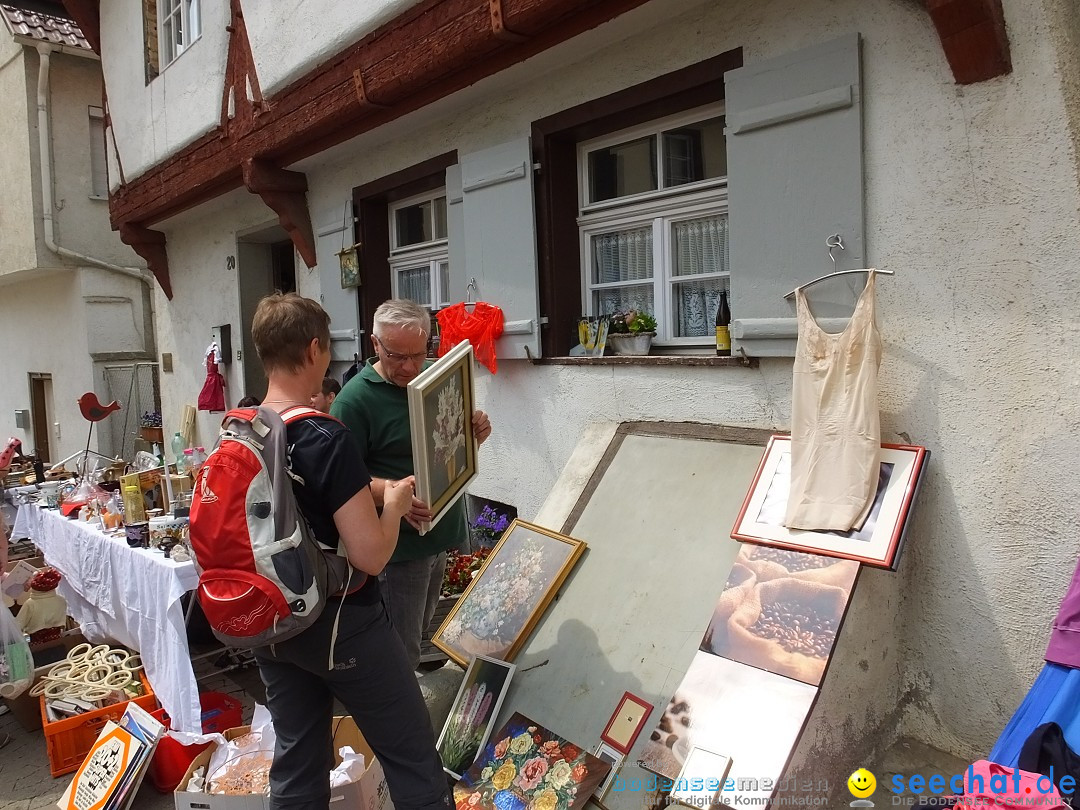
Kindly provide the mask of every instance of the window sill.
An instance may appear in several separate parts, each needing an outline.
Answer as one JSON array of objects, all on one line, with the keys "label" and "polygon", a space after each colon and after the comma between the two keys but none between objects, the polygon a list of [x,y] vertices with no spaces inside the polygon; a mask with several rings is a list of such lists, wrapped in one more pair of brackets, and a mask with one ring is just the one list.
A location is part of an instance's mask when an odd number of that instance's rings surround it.
[{"label": "window sill", "polygon": [[634,356],[613,355],[598,357],[570,356],[529,358],[533,365],[605,366],[700,366],[758,368],[758,357],[733,356],[725,357],[701,355],[697,356],[691,355],[678,356],[672,355],[646,355]]}]

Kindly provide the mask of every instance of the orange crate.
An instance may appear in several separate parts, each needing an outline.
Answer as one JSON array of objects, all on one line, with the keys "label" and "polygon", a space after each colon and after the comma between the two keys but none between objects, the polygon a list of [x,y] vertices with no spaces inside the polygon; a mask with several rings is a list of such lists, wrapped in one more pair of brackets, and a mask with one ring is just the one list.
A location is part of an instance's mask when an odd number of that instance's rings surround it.
[{"label": "orange crate", "polygon": [[83,762],[107,720],[119,722],[129,702],[133,702],[149,712],[157,708],[157,701],[144,673],[141,669],[138,673],[144,692],[143,696],[55,722],[49,722],[46,712],[44,695],[40,699],[40,709],[52,777],[58,777],[75,771]]}]

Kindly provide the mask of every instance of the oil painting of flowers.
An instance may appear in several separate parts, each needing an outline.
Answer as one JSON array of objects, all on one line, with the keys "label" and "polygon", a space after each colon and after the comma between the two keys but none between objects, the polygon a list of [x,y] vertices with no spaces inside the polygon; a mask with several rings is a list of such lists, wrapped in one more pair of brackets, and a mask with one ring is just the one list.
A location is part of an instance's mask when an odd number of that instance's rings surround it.
[{"label": "oil painting of flowers", "polygon": [[457,810],[577,810],[585,805],[596,788],[609,773],[610,765],[546,729],[519,713],[515,713],[485,748],[482,754],[454,787],[454,797]]},{"label": "oil painting of flowers", "polygon": [[437,743],[437,747],[445,770],[453,777],[460,779],[462,774],[474,761],[486,743],[515,669],[514,665],[483,656],[476,656],[469,666]]},{"label": "oil painting of flowers", "polygon": [[515,518],[432,639],[434,644],[464,667],[472,655],[487,655],[503,661],[512,660],[542,616],[554,595],[586,548],[583,542],[519,520]]},{"label": "oil painting of flowers", "polygon": [[420,528],[422,534],[435,525],[458,499],[477,472],[477,449],[472,426],[472,414],[475,408],[473,350],[468,341],[462,341],[408,384],[407,392],[417,497],[429,504],[434,517]]}]

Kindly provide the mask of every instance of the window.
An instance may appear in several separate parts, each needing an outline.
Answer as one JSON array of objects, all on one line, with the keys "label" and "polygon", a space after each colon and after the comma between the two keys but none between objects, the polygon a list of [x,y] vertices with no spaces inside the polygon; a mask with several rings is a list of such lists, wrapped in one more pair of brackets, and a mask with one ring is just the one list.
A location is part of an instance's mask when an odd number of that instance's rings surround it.
[{"label": "window", "polygon": [[88,108],[89,120],[89,143],[91,186],[89,196],[93,199],[107,199],[109,191],[104,120],[102,108],[92,106]]},{"label": "window", "polygon": [[447,227],[447,202],[444,188],[391,204],[389,211],[390,239],[390,264],[394,297],[410,299],[433,310],[449,305],[449,249]]},{"label": "window", "polygon": [[729,289],[726,145],[722,107],[713,105],[578,144],[580,254],[582,258],[584,309],[590,314],[607,314],[631,308],[648,311],[658,319],[657,343],[676,346],[708,343],[712,338],[720,291]]},{"label": "window", "polygon": [[159,63],[162,68],[171,63],[195,41],[201,33],[200,0],[158,0],[159,33],[158,38],[160,57]]}]

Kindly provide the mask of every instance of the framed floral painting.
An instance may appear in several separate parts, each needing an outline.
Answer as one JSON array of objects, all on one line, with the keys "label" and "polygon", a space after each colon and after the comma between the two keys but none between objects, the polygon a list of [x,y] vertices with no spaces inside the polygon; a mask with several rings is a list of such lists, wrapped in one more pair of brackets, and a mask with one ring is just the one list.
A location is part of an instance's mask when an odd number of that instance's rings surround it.
[{"label": "framed floral painting", "polygon": [[515,713],[485,748],[482,754],[454,787],[454,797],[457,810],[576,810],[582,808],[610,771],[611,765],[551,732],[519,713]]},{"label": "framed floral painting", "polygon": [[424,534],[444,516],[477,473],[477,447],[472,424],[472,415],[475,408],[474,384],[475,374],[474,352],[470,343],[465,339],[408,384],[407,392],[417,497],[428,504],[433,515],[431,521],[420,526],[420,533]]},{"label": "framed floral painting", "polygon": [[585,549],[585,543],[515,518],[432,639],[433,643],[463,667],[473,655],[486,655],[499,660],[511,661],[523,645]]},{"label": "framed floral painting", "polygon": [[515,670],[515,665],[478,655],[470,663],[438,740],[437,747],[445,771],[456,779],[473,763],[486,744]]}]

